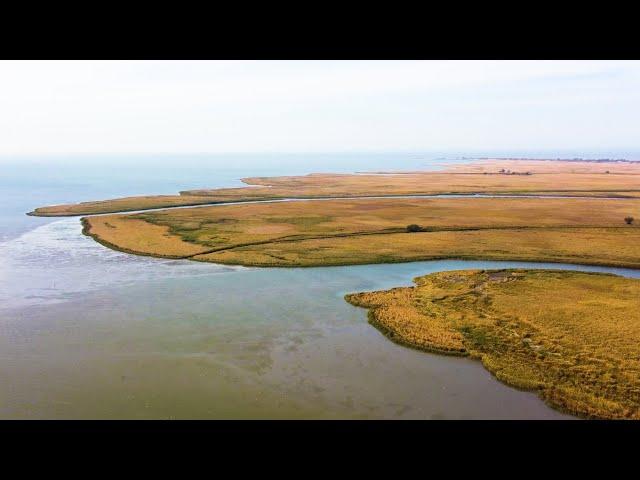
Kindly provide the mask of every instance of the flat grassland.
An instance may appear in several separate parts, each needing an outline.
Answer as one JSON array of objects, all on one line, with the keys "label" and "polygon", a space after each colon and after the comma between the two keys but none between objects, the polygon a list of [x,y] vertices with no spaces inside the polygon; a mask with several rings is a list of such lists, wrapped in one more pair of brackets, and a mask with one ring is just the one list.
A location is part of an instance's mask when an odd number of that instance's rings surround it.
[{"label": "flat grassland", "polygon": [[430,172],[413,172],[389,174],[312,174],[303,176],[255,177],[242,179],[249,187],[183,191],[178,195],[140,196],[73,204],[39,207],[29,214],[37,216],[66,216],[98,214],[182,206],[290,198],[311,198],[450,194],[505,194],[516,195],[531,194],[544,195],[640,197],[640,163],[598,163],[584,162],[496,160],[453,166],[444,171]]},{"label": "flat grassland", "polygon": [[[578,263],[640,268],[640,228],[637,224],[627,225],[623,220],[628,215],[640,217],[640,199],[476,198],[399,199],[366,199],[307,201],[210,206],[195,208],[173,209],[124,215],[107,215],[84,218],[85,232],[107,246],[132,253],[164,257],[182,258],[219,263],[261,266],[312,266],[396,262],[446,258],[505,259]],[[408,234],[406,227],[411,224],[421,225],[422,231]]]},{"label": "flat grassland", "polygon": [[609,275],[567,271],[515,270],[472,270],[436,273],[415,279],[416,286],[385,291],[352,294],[345,297],[349,303],[369,309],[369,321],[395,342],[429,351],[477,358],[500,380],[515,387],[535,391],[551,406],[579,416],[609,419],[640,419],[640,280]]}]

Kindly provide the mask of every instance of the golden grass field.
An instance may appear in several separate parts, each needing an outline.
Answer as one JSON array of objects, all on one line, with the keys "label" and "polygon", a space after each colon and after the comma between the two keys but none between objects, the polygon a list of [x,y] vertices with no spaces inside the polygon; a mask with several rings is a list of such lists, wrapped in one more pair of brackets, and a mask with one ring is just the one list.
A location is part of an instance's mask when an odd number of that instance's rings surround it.
[{"label": "golden grass field", "polygon": [[[445,171],[397,173],[392,175],[370,174],[312,174],[303,176],[255,177],[242,179],[251,189],[247,187],[184,191],[176,195],[141,196],[36,208],[30,215],[43,216],[65,216],[98,214],[200,204],[289,198],[294,197],[305,198],[410,195],[431,194],[479,193],[490,194],[530,194],[551,195],[640,197],[640,164],[540,161],[495,160],[454,166]],[[532,175],[509,175],[497,173],[502,169],[518,172],[530,172]]]},{"label": "golden grass field", "polygon": [[396,342],[428,351],[477,357],[499,380],[519,388],[535,391],[551,406],[582,417],[612,419],[640,419],[640,280],[605,274],[547,270],[516,270],[472,270],[436,273],[415,279],[416,286],[385,291],[352,294],[345,297],[348,302],[369,309],[370,322]]},{"label": "golden grass field", "polygon": [[[314,266],[393,262],[445,258],[515,259],[640,267],[640,225],[626,225],[624,218],[629,215],[640,218],[640,200],[527,198],[453,198],[413,199],[367,199],[306,201],[210,206],[129,214],[95,216],[84,219],[86,231],[105,245],[128,252],[147,255],[183,258],[219,263],[264,266]],[[407,234],[406,226],[417,223],[424,231]]]},{"label": "golden grass field", "polygon": [[[185,242],[178,237],[169,233],[169,228],[164,226],[152,224],[144,221],[131,218],[114,216],[115,217],[96,217],[99,221],[92,221],[83,217],[84,233],[90,235],[97,241],[111,248],[135,254],[171,258],[181,258],[185,256],[205,252],[208,248]],[[115,237],[111,234],[115,232]]]},{"label": "golden grass field", "polygon": [[597,229],[574,230],[564,229],[550,229],[536,232],[521,230],[458,231],[408,234],[366,235],[343,238],[318,239],[289,242],[275,242],[263,245],[242,247],[194,256],[194,260],[225,264],[267,267],[314,267],[321,266],[405,262],[444,259],[503,260],[565,263],[640,268],[640,230],[628,231]]}]

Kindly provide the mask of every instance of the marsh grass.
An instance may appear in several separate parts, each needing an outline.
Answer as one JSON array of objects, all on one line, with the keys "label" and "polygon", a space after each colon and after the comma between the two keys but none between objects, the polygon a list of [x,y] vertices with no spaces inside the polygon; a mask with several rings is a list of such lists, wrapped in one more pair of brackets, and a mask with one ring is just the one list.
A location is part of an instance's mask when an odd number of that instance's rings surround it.
[{"label": "marsh grass", "polygon": [[345,299],[352,304],[369,309],[370,322],[397,343],[433,352],[466,355],[476,358],[501,381],[518,388],[535,391],[551,406],[579,416],[612,419],[640,419],[640,280],[622,278],[614,275],[552,270],[468,270],[436,273],[417,278],[415,287],[346,295]]},{"label": "marsh grass", "polygon": [[266,217],[265,221],[269,223],[288,224],[304,227],[312,227],[323,223],[330,222],[334,218],[330,216],[316,215],[314,216],[300,216],[278,217]]},{"label": "marsh grass", "polygon": [[311,266],[398,262],[447,258],[501,259],[562,262],[635,267],[640,266],[640,228],[636,225],[626,225],[619,220],[630,208],[640,210],[640,200],[617,201],[594,199],[441,198],[437,199],[370,199],[235,205],[167,210],[126,215],[108,215],[90,218],[91,233],[105,243],[126,251],[159,256],[169,255],[219,263],[260,266]]}]

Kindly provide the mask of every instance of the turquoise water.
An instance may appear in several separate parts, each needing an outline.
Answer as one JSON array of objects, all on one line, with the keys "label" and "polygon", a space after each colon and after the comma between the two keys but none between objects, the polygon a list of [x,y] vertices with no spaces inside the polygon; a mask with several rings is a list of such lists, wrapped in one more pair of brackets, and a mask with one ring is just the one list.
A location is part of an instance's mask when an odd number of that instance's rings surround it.
[{"label": "turquoise water", "polygon": [[[366,165],[366,157],[324,157],[301,168],[298,157],[262,170],[245,158],[203,165],[201,157],[155,163],[152,175],[141,160],[136,169],[105,160],[84,168],[60,161],[53,165],[1,166],[0,213],[0,418],[418,418],[423,419],[492,418],[567,418],[545,406],[535,395],[506,387],[495,380],[478,362],[414,351],[392,343],[366,322],[366,312],[344,302],[344,293],[410,284],[413,277],[440,270],[533,265],[520,262],[433,261],[403,264],[299,269],[256,269],[133,256],[109,250],[82,235],[78,218],[40,219],[23,215],[38,205],[133,194],[170,193],[185,188],[237,185],[239,176],[357,170]],[[379,157],[370,169],[389,169],[388,163],[409,169],[436,165],[416,155]],[[638,277],[640,272],[622,269],[532,264],[537,267],[597,270]]]}]

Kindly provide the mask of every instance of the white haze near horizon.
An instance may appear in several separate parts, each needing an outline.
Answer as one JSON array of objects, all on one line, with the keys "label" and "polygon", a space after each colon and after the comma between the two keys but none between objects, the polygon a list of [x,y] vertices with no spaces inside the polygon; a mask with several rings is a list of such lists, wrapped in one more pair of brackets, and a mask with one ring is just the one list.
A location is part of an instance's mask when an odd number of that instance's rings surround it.
[{"label": "white haze near horizon", "polygon": [[0,61],[0,156],[86,154],[281,152],[418,151],[529,151],[533,150],[640,151],[638,128],[640,117],[640,62],[636,61]]}]

